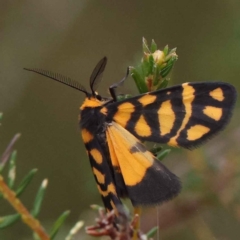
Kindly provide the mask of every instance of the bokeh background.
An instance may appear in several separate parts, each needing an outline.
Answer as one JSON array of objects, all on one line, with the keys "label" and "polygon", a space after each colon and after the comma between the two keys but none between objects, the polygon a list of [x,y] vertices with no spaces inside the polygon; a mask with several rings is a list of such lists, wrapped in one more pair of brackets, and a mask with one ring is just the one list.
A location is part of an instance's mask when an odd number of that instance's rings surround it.
[{"label": "bokeh background", "polygon": [[[240,2],[236,0],[228,0],[192,1],[188,0],[176,1],[172,0],[164,1],[155,0],[149,1],[138,0],[126,1],[94,0],[68,1],[64,0],[20,1],[6,1],[0,0],[0,109],[4,114],[0,131],[0,152],[3,152],[13,135],[19,131],[22,135],[16,146],[18,151],[17,166],[17,175],[18,183],[31,168],[39,168],[38,173],[29,189],[21,199],[30,210],[38,187],[44,178],[48,178],[50,182],[39,219],[48,230],[57,217],[66,209],[71,210],[71,214],[57,239],[62,239],[77,220],[85,220],[87,225],[93,224],[96,213],[88,208],[91,203],[101,204],[82,141],[79,133],[78,122],[79,107],[84,98],[84,94],[40,76],[23,70],[23,67],[35,67],[57,72],[77,80],[87,87],[90,74],[95,65],[103,56],[107,56],[109,60],[104,79],[99,87],[99,92],[103,95],[107,95],[107,87],[123,77],[128,65],[136,66],[141,58],[142,50],[141,45],[143,36],[150,42],[153,38],[161,49],[167,44],[170,48],[177,47],[178,60],[171,75],[170,85],[191,81],[207,81],[218,80],[231,83],[239,90],[240,84]],[[145,209],[142,218],[142,228],[145,232],[155,225],[160,225],[159,239],[168,240],[209,239],[232,240],[239,239],[240,231],[240,157],[239,143],[240,137],[239,118],[240,114],[238,101],[231,121],[226,130],[200,148],[193,151],[175,149],[163,162],[182,179],[183,191],[175,200],[158,207]],[[32,239],[30,230],[20,222],[10,229],[0,230],[0,239],[8,240],[17,239]],[[124,93],[138,94],[131,77],[120,91]],[[0,202],[0,215],[14,213],[5,201]],[[81,230],[75,239],[91,239]]]}]

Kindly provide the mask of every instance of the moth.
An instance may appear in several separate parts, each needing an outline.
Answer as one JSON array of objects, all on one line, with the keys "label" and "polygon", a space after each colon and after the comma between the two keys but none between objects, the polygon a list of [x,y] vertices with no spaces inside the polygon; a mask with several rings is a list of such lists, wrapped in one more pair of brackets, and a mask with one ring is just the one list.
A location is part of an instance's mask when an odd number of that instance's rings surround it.
[{"label": "moth", "polygon": [[122,205],[121,198],[129,198],[134,206],[145,205],[156,205],[175,197],[181,189],[181,185],[177,176],[170,171],[144,146],[143,141],[147,141],[190,149],[198,146],[216,134],[225,127],[231,117],[236,98],[236,90],[231,84],[220,82],[209,82],[187,83],[143,94],[117,102],[116,88],[124,82],[127,76],[117,83],[109,87],[111,98],[101,97],[96,91],[97,85],[101,79],[108,59],[104,57],[97,64],[90,77],[90,92],[77,82],[58,74],[39,69],[26,69],[57,81],[85,93],[86,97],[80,108],[80,125],[82,137],[96,182],[98,190],[101,195],[105,208],[110,212],[113,208],[117,213],[118,207]]}]

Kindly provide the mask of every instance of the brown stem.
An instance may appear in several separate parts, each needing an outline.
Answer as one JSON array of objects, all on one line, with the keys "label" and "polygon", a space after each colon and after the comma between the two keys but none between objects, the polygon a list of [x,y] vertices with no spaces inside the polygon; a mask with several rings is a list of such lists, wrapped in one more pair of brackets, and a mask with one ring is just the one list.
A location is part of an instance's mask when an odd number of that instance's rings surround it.
[{"label": "brown stem", "polygon": [[3,177],[0,174],[0,193],[1,191],[4,197],[13,207],[21,216],[23,221],[39,236],[41,240],[50,240],[50,238],[47,234],[44,229],[41,225],[38,220],[33,217],[21,202],[16,196],[15,192],[12,191],[7,185],[4,181]]}]

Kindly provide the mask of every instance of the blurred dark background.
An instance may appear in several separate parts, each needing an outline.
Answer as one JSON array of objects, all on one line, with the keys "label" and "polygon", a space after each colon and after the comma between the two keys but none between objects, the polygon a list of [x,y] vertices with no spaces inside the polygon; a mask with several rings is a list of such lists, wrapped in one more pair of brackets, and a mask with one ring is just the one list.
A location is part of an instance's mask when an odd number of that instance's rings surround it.
[{"label": "blurred dark background", "polygon": [[[0,152],[3,152],[13,135],[19,131],[22,135],[16,146],[18,152],[17,165],[17,174],[18,182],[31,168],[38,168],[39,172],[28,190],[21,199],[30,210],[38,187],[44,178],[49,178],[49,185],[39,219],[47,229],[64,210],[69,209],[72,213],[57,239],[62,239],[77,220],[85,220],[87,225],[93,224],[96,213],[88,208],[91,203],[101,204],[78,127],[78,118],[79,108],[84,98],[84,94],[40,76],[23,70],[23,67],[35,67],[60,73],[77,80],[87,87],[90,75],[96,63],[104,56],[108,57],[109,62],[102,82],[98,90],[103,95],[107,95],[107,87],[124,77],[127,65],[136,66],[141,58],[143,36],[150,42],[153,38],[161,49],[167,44],[170,48],[177,47],[178,60],[171,75],[170,85],[191,81],[207,81],[218,80],[231,83],[239,90],[240,64],[240,20],[239,16],[240,2],[235,0],[192,1],[188,0],[176,1],[141,1],[137,0],[127,1],[94,0],[70,1],[15,1],[6,1],[0,0],[0,111],[4,113],[0,132]],[[145,209],[142,218],[142,228],[145,232],[159,223],[160,229],[160,239],[168,240],[193,239],[206,240],[211,239],[230,240],[239,239],[240,229],[240,177],[239,144],[240,136],[239,119],[239,102],[237,102],[233,117],[226,130],[199,149],[192,151],[176,149],[163,161],[169,168],[181,178],[184,187],[182,193],[176,199],[157,208]],[[31,233],[25,225],[18,223],[13,228],[0,231],[0,239],[31,239]],[[137,95],[137,90],[131,78],[120,91]],[[0,210],[1,216],[14,211],[2,200]],[[90,239],[82,229],[76,239]]]}]

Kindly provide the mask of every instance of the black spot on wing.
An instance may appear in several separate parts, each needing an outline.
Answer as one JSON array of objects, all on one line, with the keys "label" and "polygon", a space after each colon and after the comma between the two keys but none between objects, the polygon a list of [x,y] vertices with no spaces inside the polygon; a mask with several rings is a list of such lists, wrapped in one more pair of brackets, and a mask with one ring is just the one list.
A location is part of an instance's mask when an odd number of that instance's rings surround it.
[{"label": "black spot on wing", "polygon": [[146,152],[147,151],[145,146],[142,144],[138,142],[137,142],[131,147],[130,152],[131,153],[142,152]]}]

